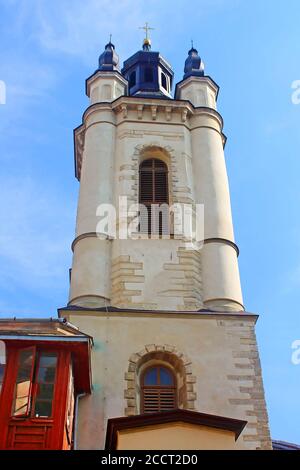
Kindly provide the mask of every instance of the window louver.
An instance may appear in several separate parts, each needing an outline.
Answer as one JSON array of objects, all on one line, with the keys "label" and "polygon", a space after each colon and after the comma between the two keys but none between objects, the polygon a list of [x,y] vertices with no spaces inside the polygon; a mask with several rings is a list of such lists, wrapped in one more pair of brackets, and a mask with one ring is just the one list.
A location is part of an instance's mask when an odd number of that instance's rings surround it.
[{"label": "window louver", "polygon": [[175,395],[175,389],[148,388],[144,390],[144,413],[152,413],[160,411],[164,411],[171,410],[176,408]]},{"label": "window louver", "polygon": [[143,376],[142,385],[142,404],[141,408],[143,413],[152,413],[171,410],[176,408],[177,404],[176,391],[175,379],[170,369],[160,366],[152,367],[147,369]]},{"label": "window louver", "polygon": [[[148,221],[145,217],[141,217],[140,231],[143,233],[153,233],[160,234],[165,233],[169,226],[169,220],[164,220],[160,213],[158,223],[155,224],[156,220],[154,217],[153,210],[151,210],[151,205],[160,205],[165,203],[168,204],[168,172],[166,164],[162,161],[157,159],[147,159],[140,166],[140,195],[139,202],[147,207],[148,215]],[[152,222],[153,227],[150,226]]]}]

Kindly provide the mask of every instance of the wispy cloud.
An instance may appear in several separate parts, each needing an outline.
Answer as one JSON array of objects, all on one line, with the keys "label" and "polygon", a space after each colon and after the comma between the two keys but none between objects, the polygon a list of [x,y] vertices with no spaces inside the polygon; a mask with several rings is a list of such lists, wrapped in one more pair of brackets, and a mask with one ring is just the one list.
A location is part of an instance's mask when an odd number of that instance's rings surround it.
[{"label": "wispy cloud", "polygon": [[[187,14],[187,0],[179,0],[172,6],[170,1],[152,0],[150,5],[148,0],[87,0],[83,2],[79,0],[63,0],[52,2],[45,0],[10,0],[9,5],[17,4],[15,24],[16,31],[21,32],[25,30],[30,22],[31,26],[30,38],[36,40],[44,49],[54,53],[61,53],[77,57],[88,63],[95,59],[95,55],[103,45],[103,41],[108,40],[110,32],[118,44],[119,51],[136,47],[138,37],[142,38],[144,33],[137,29],[147,21],[151,21],[156,28],[153,36],[162,36],[167,41],[168,34],[177,30],[177,22],[181,23],[183,15]],[[202,18],[218,10],[236,7],[241,0],[198,0],[195,14]],[[186,31],[187,36],[192,32]]]},{"label": "wispy cloud", "polygon": [[[35,170],[34,152],[39,153],[36,146],[53,128],[36,129],[37,119],[32,122],[32,118],[48,112],[47,105],[53,101],[59,84],[69,88],[69,82],[65,79],[68,72],[63,65],[66,58],[70,61],[70,68],[77,67],[78,63],[95,66],[98,56],[111,32],[119,54],[123,58],[135,52],[145,33],[138,28],[148,20],[156,29],[153,33],[155,48],[159,40],[165,41],[177,32],[177,23],[183,27],[182,19],[187,11],[187,0],[178,0],[174,5],[169,1],[152,0],[150,6],[147,0],[71,0],[58,0],[51,2],[44,0],[0,0],[0,7],[3,14],[0,19],[1,33],[1,80],[5,80],[7,91],[7,104],[1,108],[0,119],[1,150],[0,155],[2,167],[6,169],[6,175],[0,178],[0,287],[6,296],[0,300],[0,312],[12,305],[14,313],[20,313],[18,305],[12,301],[19,288],[32,293],[30,300],[24,299],[24,306],[28,305],[27,311],[34,313],[34,295],[53,296],[60,288],[67,297],[67,270],[71,261],[70,245],[73,235],[76,201],[60,204],[64,198],[63,187],[54,190],[53,175],[46,181],[40,181],[40,175]],[[217,8],[224,8],[238,0],[199,0],[197,4],[197,15],[202,18]],[[27,167],[23,157],[26,153],[31,176],[26,176]],[[60,106],[59,96],[56,109]],[[23,172],[22,178],[17,171]],[[28,149],[28,142],[33,147]],[[190,38],[190,30],[186,35]]]},{"label": "wispy cloud", "polygon": [[0,230],[0,285],[8,290],[20,284],[29,289],[37,291],[41,289],[47,291],[57,287],[61,284],[65,285],[67,275],[65,266],[70,260],[70,253],[69,248],[73,233],[74,213],[74,208],[69,205],[62,205],[59,196],[51,188],[38,184],[29,178],[3,178],[0,182],[1,191],[0,216],[1,223]]}]

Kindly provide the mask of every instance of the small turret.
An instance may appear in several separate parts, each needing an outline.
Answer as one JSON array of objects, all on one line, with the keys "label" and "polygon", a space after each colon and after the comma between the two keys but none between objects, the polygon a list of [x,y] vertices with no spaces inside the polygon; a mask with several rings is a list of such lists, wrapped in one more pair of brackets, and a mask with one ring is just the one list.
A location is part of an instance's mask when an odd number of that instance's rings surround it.
[{"label": "small turret", "polygon": [[188,56],[185,62],[184,72],[184,76],[183,79],[185,79],[189,77],[190,76],[204,76],[204,64],[199,55],[197,50],[193,47],[188,51]]},{"label": "small turret", "polygon": [[121,75],[119,67],[119,58],[111,41],[111,36],[109,41],[106,45],[104,50],[99,57],[98,68],[92,76],[87,79],[86,84],[86,94],[90,99],[90,103],[93,104],[97,102],[109,102],[113,101],[120,96],[126,94],[127,82]]},{"label": "small turret", "polygon": [[115,51],[115,47],[110,40],[108,44],[106,44],[104,52],[99,56],[99,66],[98,70],[105,71],[111,71],[115,70],[119,71],[119,58],[116,52]]},{"label": "small turret", "polygon": [[207,107],[216,109],[216,101],[219,88],[215,82],[209,77],[204,75],[204,64],[198,53],[197,49],[194,48],[192,42],[192,47],[188,52],[188,56],[185,62],[183,80],[176,85],[175,95],[175,99],[190,101],[195,107]]}]

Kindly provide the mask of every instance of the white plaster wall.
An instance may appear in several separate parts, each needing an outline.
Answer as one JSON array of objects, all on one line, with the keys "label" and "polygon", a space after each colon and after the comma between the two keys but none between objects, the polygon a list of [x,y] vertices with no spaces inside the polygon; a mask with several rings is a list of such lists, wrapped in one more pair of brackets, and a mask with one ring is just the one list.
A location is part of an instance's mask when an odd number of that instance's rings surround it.
[{"label": "white plaster wall", "polygon": [[[241,338],[252,332],[254,319],[236,318],[212,316],[192,316],[188,314],[168,315],[147,315],[142,313],[134,314],[92,314],[70,315],[69,320],[94,338],[95,344],[92,355],[93,395],[80,400],[78,428],[78,440],[80,449],[101,449],[104,445],[107,418],[123,416],[127,404],[123,394],[126,387],[125,374],[128,369],[130,355],[140,351],[148,344],[167,344],[172,345],[185,354],[191,361],[192,374],[196,377],[196,388],[197,396],[196,407],[197,411],[246,420],[250,423],[257,423],[256,418],[247,413],[254,410],[252,401],[247,394],[240,392],[240,385],[252,387],[254,382],[248,376],[255,377],[257,372],[248,357],[237,359],[241,350],[249,351],[249,346],[241,345]],[[260,445],[257,438],[246,442],[241,437],[237,443],[237,448],[254,448]],[[242,374],[246,375],[244,380],[230,380],[231,376],[238,377]],[[243,364],[247,369],[237,368],[236,362]],[[248,435],[252,433],[251,427],[242,433]],[[242,400],[240,405],[230,402]]]},{"label": "white plaster wall", "polygon": [[113,193],[115,133],[114,115],[111,110],[104,108],[95,113],[91,114],[87,121],[85,146],[82,166],[76,228],[76,237],[80,237],[75,246],[73,259],[69,299],[71,303],[83,304],[86,298],[86,305],[96,304],[103,305],[103,299],[110,299],[110,282],[111,246],[110,242],[102,241],[97,238],[84,238],[88,234],[95,234],[98,222],[97,209],[100,204],[113,202]]},{"label": "white plaster wall", "polygon": [[90,98],[90,103],[91,105],[98,102],[112,102],[120,96],[125,95],[125,80],[121,78],[118,74],[113,72],[103,74],[99,73],[88,80],[88,95]]},{"label": "white plaster wall", "polygon": [[195,107],[209,107],[213,109],[217,109],[216,102],[216,97],[217,89],[207,77],[190,77],[178,85],[177,95],[177,99],[185,100],[189,100]]},{"label": "white plaster wall", "polygon": [[[84,304],[84,291],[89,298],[94,294],[96,303],[100,291],[105,292],[105,299],[114,298],[107,269],[109,255],[112,262],[120,256],[129,256],[136,262],[142,261],[144,280],[138,279],[138,286],[133,282],[132,271],[128,268],[129,280],[123,275],[116,288],[132,291],[132,296],[125,292],[129,306],[149,306],[150,296],[160,300],[156,302],[156,309],[198,310],[204,305],[214,309],[243,310],[236,251],[227,243],[234,241],[228,182],[224,156],[220,117],[213,111],[185,109],[170,102],[158,107],[157,100],[144,100],[131,104],[121,104],[114,109],[110,104],[101,104],[87,112],[85,119],[85,144],[82,165],[76,236],[83,236],[95,232],[99,218],[96,213],[99,203],[113,203],[118,211],[119,196],[128,196],[128,205],[138,202],[139,184],[139,165],[143,158],[154,157],[163,159],[168,166],[170,203],[204,203],[204,239],[219,238],[218,243],[210,244],[209,248],[204,247],[197,258],[193,257],[182,263],[178,270],[177,290],[170,286],[168,295],[161,295],[172,276],[164,266],[171,253],[176,257],[174,250],[176,245],[177,257],[180,243],[158,241],[153,252],[151,242],[147,240],[137,242],[133,239],[125,244],[113,242],[112,253],[95,241],[83,244],[80,239],[75,247],[70,299],[79,298]],[[195,94],[198,85],[212,91],[207,81],[192,82],[189,90]],[[189,296],[187,284],[191,278],[192,265],[196,270],[193,281],[194,286]],[[220,243],[229,245],[222,250]],[[122,307],[127,301],[122,297]],[[93,266],[88,267],[89,261]]]}]

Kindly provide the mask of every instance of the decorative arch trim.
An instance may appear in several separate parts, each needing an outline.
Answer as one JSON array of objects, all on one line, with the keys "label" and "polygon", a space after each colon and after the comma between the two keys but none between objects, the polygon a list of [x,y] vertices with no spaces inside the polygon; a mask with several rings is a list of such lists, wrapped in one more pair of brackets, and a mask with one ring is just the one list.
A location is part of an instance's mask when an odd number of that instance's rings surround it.
[{"label": "decorative arch trim", "polygon": [[174,346],[166,344],[163,345],[149,344],[142,350],[131,355],[129,359],[128,369],[125,375],[125,380],[126,384],[124,393],[124,397],[126,401],[124,416],[138,415],[139,411],[138,401],[139,381],[139,372],[145,363],[155,360],[171,365],[176,373],[181,375],[183,381],[179,390],[179,407],[183,409],[194,410],[197,397],[196,390],[196,378],[192,372],[192,362],[188,357]]},{"label": "decorative arch trim", "polygon": [[135,180],[132,186],[132,202],[137,204],[139,197],[139,190],[138,186],[139,176],[139,167],[141,163],[145,160],[149,158],[157,158],[164,162],[167,165],[169,177],[168,180],[170,198],[170,203],[173,203],[174,195],[176,194],[177,176],[177,166],[175,152],[173,148],[169,146],[162,146],[160,142],[153,141],[146,144],[139,144],[135,146],[134,152],[132,158],[132,169],[134,172]]}]

